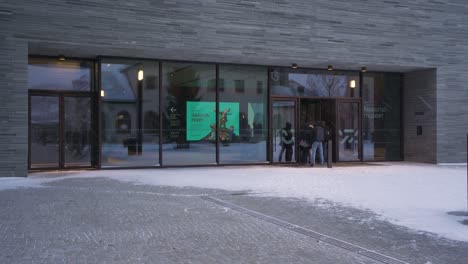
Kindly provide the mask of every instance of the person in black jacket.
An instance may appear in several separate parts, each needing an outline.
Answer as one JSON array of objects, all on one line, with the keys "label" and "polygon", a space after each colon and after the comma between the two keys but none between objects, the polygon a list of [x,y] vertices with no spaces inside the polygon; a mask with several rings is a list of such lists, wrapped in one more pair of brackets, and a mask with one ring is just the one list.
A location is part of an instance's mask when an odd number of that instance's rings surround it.
[{"label": "person in black jacket", "polygon": [[315,164],[316,152],[318,149],[319,153],[320,163],[322,166],[324,163],[323,146],[323,142],[325,139],[325,130],[322,125],[321,121],[317,121],[315,126],[313,130],[313,141],[312,146],[311,161],[310,166],[314,166]]},{"label": "person in black jacket", "polygon": [[292,155],[294,142],[292,133],[291,129],[292,127],[291,123],[287,122],[284,128],[280,130],[280,141],[281,149],[279,155],[279,162],[281,162],[283,153],[286,152],[286,154],[285,158],[286,162],[290,162],[292,159]]}]

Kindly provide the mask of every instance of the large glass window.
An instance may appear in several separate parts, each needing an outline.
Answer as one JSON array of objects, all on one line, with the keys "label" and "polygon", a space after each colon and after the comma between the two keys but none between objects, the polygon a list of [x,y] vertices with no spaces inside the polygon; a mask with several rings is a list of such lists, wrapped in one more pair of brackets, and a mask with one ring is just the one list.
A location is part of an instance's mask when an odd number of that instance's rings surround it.
[{"label": "large glass window", "polygon": [[70,60],[60,61],[56,59],[44,58],[38,58],[30,57],[28,67],[28,88],[31,90],[61,90],[84,91],[90,91],[91,87],[91,73],[92,63],[89,61],[84,61]]},{"label": "large glass window", "polygon": [[360,159],[359,154],[359,104],[356,102],[348,102],[338,101],[337,103],[338,119],[336,123],[337,125],[338,140],[337,144],[339,149],[339,154],[338,161],[357,161]]},{"label": "large glass window", "polygon": [[400,107],[401,101],[400,97],[401,77],[399,73],[365,73],[363,79],[363,129],[363,148],[364,160],[401,160],[401,126]]},{"label": "large glass window", "polygon": [[59,136],[60,132],[59,119],[59,96],[31,96],[30,99],[30,141],[31,151],[30,156],[31,168],[59,168]]},{"label": "large glass window", "polygon": [[93,134],[91,124],[91,98],[86,96],[82,97],[72,96],[64,96],[64,112],[63,116],[64,120],[63,124],[64,134],[64,163],[66,167],[89,166],[91,165],[91,156],[92,136]]},{"label": "large glass window", "polygon": [[220,163],[238,163],[265,162],[267,158],[266,144],[268,131],[267,114],[267,90],[266,86],[267,82],[267,68],[263,67],[252,67],[228,65],[220,65],[219,70],[219,76],[223,81],[224,89],[219,92],[219,143]]},{"label": "large glass window", "polygon": [[185,63],[176,63],[168,62],[163,64],[163,117],[163,165],[185,165],[214,164],[216,161],[216,104],[216,94],[213,88],[215,82],[211,80],[216,79],[216,68],[214,64]]},{"label": "large glass window", "polygon": [[281,96],[299,96],[322,97],[346,97],[359,98],[359,73],[355,72],[335,71],[313,70],[306,70],[283,68],[275,68],[271,71],[270,75],[272,86],[272,95]]},{"label": "large glass window", "polygon": [[105,59],[101,63],[101,93],[102,107],[101,122],[102,150],[102,166],[106,167],[113,166],[121,167],[130,166],[153,166],[159,164],[159,76],[158,63],[152,61],[118,60]]}]

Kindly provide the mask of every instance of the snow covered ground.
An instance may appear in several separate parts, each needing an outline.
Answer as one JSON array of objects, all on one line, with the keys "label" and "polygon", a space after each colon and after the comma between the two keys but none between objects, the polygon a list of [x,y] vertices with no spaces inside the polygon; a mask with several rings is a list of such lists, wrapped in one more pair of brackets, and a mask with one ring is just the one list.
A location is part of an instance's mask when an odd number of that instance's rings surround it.
[{"label": "snow covered ground", "polygon": [[[380,218],[395,224],[407,227],[414,230],[431,232],[450,239],[468,241],[468,226],[458,223],[464,218],[446,214],[451,211],[467,211],[466,198],[466,166],[444,166],[410,163],[379,163],[383,166],[357,166],[335,167],[331,169],[323,168],[262,166],[160,169],[148,170],[115,170],[87,171],[72,173],[40,173],[26,179],[0,178],[0,190],[21,187],[35,187],[44,182],[73,177],[104,177],[139,184],[162,185],[181,187],[196,187],[221,189],[234,191],[249,190],[263,196],[292,197],[310,200],[323,199],[343,205],[363,209],[368,209],[378,214]],[[328,202],[322,206],[329,206]]]}]

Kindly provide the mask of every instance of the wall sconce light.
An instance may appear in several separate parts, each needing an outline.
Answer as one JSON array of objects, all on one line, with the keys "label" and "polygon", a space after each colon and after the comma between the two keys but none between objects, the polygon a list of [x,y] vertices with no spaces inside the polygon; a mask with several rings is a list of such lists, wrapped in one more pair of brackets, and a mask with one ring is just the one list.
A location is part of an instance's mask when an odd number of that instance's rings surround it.
[{"label": "wall sconce light", "polygon": [[58,57],[58,61],[65,61],[66,59],[64,55],[59,55]]},{"label": "wall sconce light", "polygon": [[102,90],[100,92],[101,97],[104,97],[105,96],[105,92],[106,91]]},{"label": "wall sconce light", "polygon": [[362,74],[363,73],[367,72],[367,68],[366,67],[362,67],[361,70]]},{"label": "wall sconce light", "polygon": [[356,81],[355,80],[351,80],[350,83],[350,88],[355,88],[356,86]]},{"label": "wall sconce light", "polygon": [[298,67],[299,66],[295,63],[292,63],[291,66],[292,69],[297,69]]},{"label": "wall sconce light", "polygon": [[139,70],[138,73],[138,81],[142,81],[144,78],[144,74],[143,70]]},{"label": "wall sconce light", "polygon": [[332,71],[333,70],[333,66],[332,65],[328,65],[327,69],[328,71]]}]

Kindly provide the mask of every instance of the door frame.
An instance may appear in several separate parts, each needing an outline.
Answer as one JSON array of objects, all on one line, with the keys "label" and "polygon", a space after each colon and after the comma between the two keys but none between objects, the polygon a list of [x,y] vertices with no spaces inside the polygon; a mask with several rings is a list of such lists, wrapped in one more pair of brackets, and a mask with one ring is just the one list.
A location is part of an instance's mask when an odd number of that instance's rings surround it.
[{"label": "door frame", "polygon": [[[320,97],[298,96],[271,96],[270,101],[270,112],[269,121],[270,139],[268,144],[269,148],[268,156],[271,164],[278,164],[273,157],[273,139],[274,135],[273,126],[273,101],[295,101],[295,120],[296,120],[294,137],[297,141],[300,127],[301,101],[303,99],[317,101],[321,107],[325,100],[329,101],[333,104],[335,123],[333,142],[333,146],[334,150],[333,157],[335,157],[335,162],[363,162],[363,153],[362,130],[362,98],[330,97]],[[358,138],[359,142],[358,147],[358,160],[352,161],[339,161],[339,146],[338,141],[339,137],[338,132],[338,124],[336,123],[340,115],[338,111],[338,104],[341,103],[358,103]],[[296,160],[290,164],[298,163],[297,156],[299,148],[298,146],[298,142],[295,142],[294,149],[294,156]]]},{"label": "door frame", "polygon": [[[281,164],[275,160],[274,154],[273,138],[275,137],[273,129],[273,105],[275,101],[293,101],[295,105],[294,115],[295,121],[294,129],[294,133],[293,137],[297,142],[298,135],[298,119],[300,111],[300,97],[290,97],[272,96],[270,99],[270,106],[269,127],[270,135],[268,144],[269,148],[269,154],[268,152],[269,159],[271,164]],[[288,162],[283,163],[285,164],[293,164],[297,163],[297,155],[298,145],[295,141],[294,148],[294,161]]]},{"label": "door frame", "polygon": [[[94,155],[92,152],[97,141],[96,135],[90,139],[90,161],[89,165],[79,166],[65,166],[65,152],[64,148],[65,144],[64,126],[65,122],[65,105],[64,101],[65,97],[84,97],[90,99],[91,117],[90,115],[91,131],[96,131],[95,122],[96,114],[93,110],[93,106],[95,101],[95,93],[86,91],[73,91],[51,90],[29,90],[28,93],[28,170],[34,171],[35,170],[58,170],[81,169],[97,167]],[[32,168],[31,159],[31,114],[32,110],[31,103],[31,98],[34,96],[42,96],[57,97],[59,101],[58,104],[58,114],[59,118],[58,123],[59,128],[58,139],[58,161],[57,166],[50,167]]]}]

